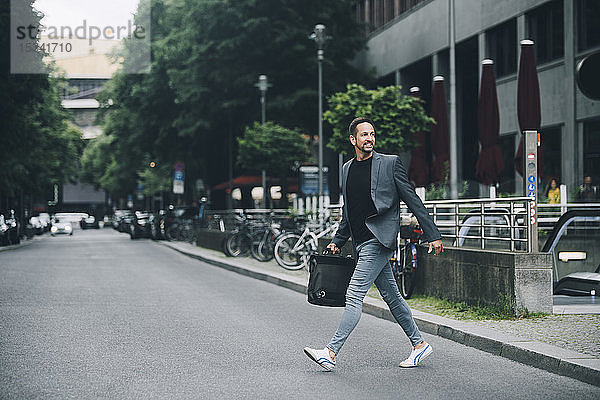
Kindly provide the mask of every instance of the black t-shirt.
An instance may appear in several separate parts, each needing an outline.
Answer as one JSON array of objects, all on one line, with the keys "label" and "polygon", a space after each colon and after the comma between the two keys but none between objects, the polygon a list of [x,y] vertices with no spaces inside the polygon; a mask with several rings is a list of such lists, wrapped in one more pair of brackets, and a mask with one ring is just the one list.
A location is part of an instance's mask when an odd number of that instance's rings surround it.
[{"label": "black t-shirt", "polygon": [[367,160],[361,161],[354,159],[349,169],[346,189],[347,199],[345,200],[348,208],[348,217],[354,242],[358,244],[375,237],[365,224],[366,218],[376,214],[377,212],[371,197],[371,170],[373,157],[369,157]]}]

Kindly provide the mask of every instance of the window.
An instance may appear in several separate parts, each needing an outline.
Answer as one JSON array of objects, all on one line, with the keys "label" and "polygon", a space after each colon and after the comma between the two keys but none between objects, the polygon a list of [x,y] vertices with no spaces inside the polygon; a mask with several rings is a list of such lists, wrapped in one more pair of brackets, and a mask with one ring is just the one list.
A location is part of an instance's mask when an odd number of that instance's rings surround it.
[{"label": "window", "polygon": [[496,78],[511,74],[516,73],[517,69],[517,45],[516,20],[514,19],[495,27],[486,32],[487,44],[487,56],[494,61],[496,68]]},{"label": "window", "polygon": [[498,193],[505,193],[514,194],[516,190],[515,181],[515,164],[514,160],[515,152],[515,134],[501,135],[498,142],[503,158],[504,164],[504,168],[499,177],[499,186]]},{"label": "window", "polygon": [[376,9],[375,4],[375,0],[370,0],[368,3],[369,10],[368,17],[368,22],[370,26],[370,30],[374,29],[376,23],[375,16],[376,11],[374,10]]},{"label": "window", "polygon": [[528,32],[530,37],[535,43],[536,61],[538,64],[564,57],[564,13],[562,0],[554,0],[538,8],[527,14]]},{"label": "window", "polygon": [[550,182],[552,178],[558,179],[558,183],[562,183],[561,174],[561,164],[562,156],[561,152],[562,138],[562,130],[560,126],[556,127],[548,128],[542,128],[540,133],[541,145],[543,152],[543,163],[544,165],[542,182],[540,182],[540,189],[545,189]]},{"label": "window", "polygon": [[578,7],[577,25],[578,29],[578,50],[581,51],[600,45],[600,1],[596,0],[578,0]]},{"label": "window", "polygon": [[[600,120],[595,120],[584,123],[584,130],[583,147],[584,151],[583,158],[584,175],[590,175],[592,179],[593,185],[600,185]],[[583,181],[583,177],[580,177],[581,181]]]},{"label": "window", "polygon": [[394,0],[384,0],[384,24],[389,22],[394,19]]}]

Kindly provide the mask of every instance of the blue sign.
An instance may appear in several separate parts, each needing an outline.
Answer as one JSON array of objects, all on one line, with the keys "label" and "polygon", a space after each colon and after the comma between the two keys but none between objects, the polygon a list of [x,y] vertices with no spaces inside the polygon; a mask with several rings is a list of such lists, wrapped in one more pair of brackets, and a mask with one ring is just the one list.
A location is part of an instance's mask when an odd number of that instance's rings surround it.
[{"label": "blue sign", "polygon": [[177,181],[184,181],[184,172],[182,171],[175,171],[174,176],[174,180]]},{"label": "blue sign", "polygon": [[533,183],[535,183],[535,176],[531,175],[529,176],[528,177],[528,182]]},{"label": "blue sign", "polygon": [[531,197],[535,198],[536,196],[535,197],[535,192],[533,191],[531,191],[528,193],[528,197]]},{"label": "blue sign", "polygon": [[528,190],[530,191],[534,191],[536,187],[535,188],[535,184],[529,184],[528,186]]},{"label": "blue sign", "polygon": [[[318,172],[319,170],[318,166],[301,166],[300,169],[300,175],[299,186],[300,192],[306,195],[319,194],[318,176]],[[324,166],[323,169],[323,189],[324,195],[329,195],[328,184],[328,167]]]}]

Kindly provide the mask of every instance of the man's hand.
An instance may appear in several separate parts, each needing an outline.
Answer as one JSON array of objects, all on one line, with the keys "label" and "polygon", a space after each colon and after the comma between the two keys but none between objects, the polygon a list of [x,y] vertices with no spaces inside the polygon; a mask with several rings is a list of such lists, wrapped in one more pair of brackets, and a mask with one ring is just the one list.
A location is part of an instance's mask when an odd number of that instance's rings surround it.
[{"label": "man's hand", "polygon": [[443,252],[443,247],[442,240],[440,239],[429,243],[429,248],[428,253],[431,253],[433,249],[434,251],[434,256],[438,256],[439,254]]},{"label": "man's hand", "polygon": [[330,243],[327,247],[327,248],[332,254],[336,254],[341,253],[341,251],[337,246],[336,244],[332,243]]}]

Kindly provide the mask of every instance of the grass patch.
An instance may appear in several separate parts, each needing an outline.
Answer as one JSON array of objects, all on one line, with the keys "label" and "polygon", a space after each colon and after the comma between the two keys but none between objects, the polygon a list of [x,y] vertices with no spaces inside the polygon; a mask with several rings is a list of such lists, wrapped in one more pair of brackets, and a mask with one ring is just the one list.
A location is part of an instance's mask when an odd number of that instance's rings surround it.
[{"label": "grass patch", "polygon": [[[549,314],[541,313],[533,313],[526,310],[521,311],[520,315],[516,316],[508,298],[500,297],[496,305],[471,305],[464,302],[458,302],[430,296],[416,295],[410,299],[406,300],[411,308],[431,314],[442,316],[458,320],[505,320],[532,319],[545,317]],[[368,292],[368,296],[375,298],[382,299],[374,285]]]},{"label": "grass patch", "polygon": [[411,307],[411,308],[433,314],[447,317],[459,320],[489,320],[516,319],[511,307],[508,303],[500,301],[498,305],[491,306],[487,305],[474,306],[463,302],[458,302],[427,296],[416,296],[406,301]]}]

